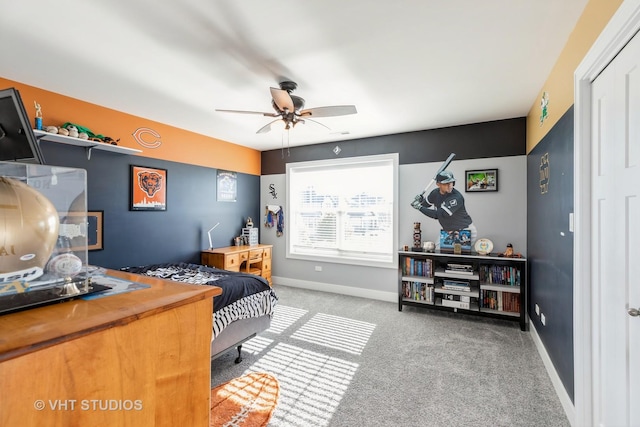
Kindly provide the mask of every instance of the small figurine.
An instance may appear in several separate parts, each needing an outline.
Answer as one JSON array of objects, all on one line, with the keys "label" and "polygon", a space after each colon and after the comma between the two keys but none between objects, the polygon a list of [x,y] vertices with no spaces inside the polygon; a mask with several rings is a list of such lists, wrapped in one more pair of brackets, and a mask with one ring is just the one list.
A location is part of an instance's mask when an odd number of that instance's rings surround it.
[{"label": "small figurine", "polygon": [[435,242],[431,241],[428,241],[423,244],[423,250],[426,252],[434,252],[436,247]]},{"label": "small figurine", "polygon": [[79,133],[77,127],[72,125],[70,125],[65,128],[68,130],[70,138],[71,137],[75,137],[76,139],[79,135]]},{"label": "small figurine", "polygon": [[422,240],[421,227],[421,223],[419,222],[414,222],[413,237],[413,246],[414,250],[421,250]]},{"label": "small figurine", "polygon": [[119,145],[116,143],[118,143],[120,139],[114,140],[113,138],[106,136],[102,138],[101,142],[112,145]]},{"label": "small figurine", "polygon": [[514,253],[513,246],[510,242],[509,244],[508,242],[507,247],[504,253],[500,254],[500,256],[512,258],[522,258],[522,255],[519,253]]},{"label": "small figurine", "polygon": [[35,128],[38,130],[42,130],[42,112],[40,104],[39,104],[35,101],[34,100],[35,110]]},{"label": "small figurine", "polygon": [[252,228],[254,225],[251,217],[247,217],[246,226],[246,228]]}]

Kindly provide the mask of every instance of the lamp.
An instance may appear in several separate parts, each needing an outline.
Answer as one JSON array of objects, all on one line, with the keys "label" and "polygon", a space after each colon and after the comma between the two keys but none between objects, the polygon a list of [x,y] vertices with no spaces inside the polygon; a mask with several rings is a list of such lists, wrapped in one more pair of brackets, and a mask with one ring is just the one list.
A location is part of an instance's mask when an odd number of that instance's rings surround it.
[{"label": "lamp", "polygon": [[211,229],[208,230],[207,235],[208,233],[209,245],[209,249],[213,249],[211,235],[211,231],[212,231],[219,225],[219,221],[218,223],[214,225]]}]

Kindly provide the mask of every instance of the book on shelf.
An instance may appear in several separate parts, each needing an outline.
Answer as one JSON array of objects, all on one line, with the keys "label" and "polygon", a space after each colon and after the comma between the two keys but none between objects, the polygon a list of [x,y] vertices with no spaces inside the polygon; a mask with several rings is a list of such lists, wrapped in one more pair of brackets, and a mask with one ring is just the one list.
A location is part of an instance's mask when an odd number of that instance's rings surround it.
[{"label": "book on shelf", "polygon": [[434,286],[422,282],[418,282],[402,281],[402,295],[404,299],[427,302],[432,303],[434,300]]},{"label": "book on shelf", "polygon": [[506,312],[519,313],[521,308],[520,305],[520,295],[516,293],[487,290],[482,290],[479,299],[479,304],[481,308]]},{"label": "book on shelf", "polygon": [[479,269],[480,280],[487,283],[496,284],[515,286],[520,286],[521,282],[521,270],[518,268],[513,266],[491,265],[482,265]]},{"label": "book on shelf", "polygon": [[418,259],[411,257],[405,257],[404,262],[402,269],[404,274],[414,276],[429,277],[433,277],[433,261],[430,259]]}]

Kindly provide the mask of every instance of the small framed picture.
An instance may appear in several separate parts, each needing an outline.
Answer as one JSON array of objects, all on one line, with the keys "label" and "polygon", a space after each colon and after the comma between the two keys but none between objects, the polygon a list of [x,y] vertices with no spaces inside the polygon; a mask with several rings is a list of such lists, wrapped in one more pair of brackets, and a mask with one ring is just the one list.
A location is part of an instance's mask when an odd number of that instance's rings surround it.
[{"label": "small framed picture", "polygon": [[217,170],[217,201],[222,202],[236,202],[237,196],[237,173],[231,171]]},{"label": "small framed picture", "polygon": [[100,250],[104,249],[103,240],[103,219],[104,211],[87,211],[87,240],[88,250]]},{"label": "small framed picture", "polygon": [[73,251],[86,249],[90,251],[104,249],[103,242],[103,211],[89,211],[85,214],[80,212],[68,212],[61,216],[60,221],[60,228],[59,235],[69,239],[70,248],[69,249]]},{"label": "small framed picture", "polygon": [[484,170],[467,170],[465,173],[465,192],[485,192],[498,191],[498,169],[486,169]]},{"label": "small framed picture", "polygon": [[130,210],[135,211],[166,211],[167,207],[167,169],[152,168],[141,166],[131,165],[131,197]]}]

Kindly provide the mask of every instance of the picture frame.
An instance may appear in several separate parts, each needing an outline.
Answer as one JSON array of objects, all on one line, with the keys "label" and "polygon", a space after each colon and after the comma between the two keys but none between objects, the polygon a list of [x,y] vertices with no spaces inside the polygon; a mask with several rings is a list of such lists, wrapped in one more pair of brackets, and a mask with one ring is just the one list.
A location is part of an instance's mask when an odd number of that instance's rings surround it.
[{"label": "picture frame", "polygon": [[[85,250],[85,241],[87,251],[104,250],[103,238],[104,234],[103,229],[103,225],[104,211],[100,210],[98,211],[93,211],[81,212],[68,212],[62,215],[60,219],[60,235],[68,238],[71,251]],[[86,224],[82,224],[86,218]]]},{"label": "picture frame", "polygon": [[465,192],[493,192],[498,191],[498,169],[484,169],[482,170],[469,170],[465,171]]},{"label": "picture frame", "polygon": [[101,211],[87,211],[87,248],[89,251],[98,250],[104,250],[104,245],[103,241],[104,233],[103,229],[104,215],[104,211],[100,210]]},{"label": "picture frame", "polygon": [[167,211],[167,194],[168,174],[166,169],[135,165],[131,165],[130,197],[130,211]]},{"label": "picture frame", "polygon": [[237,174],[236,172],[221,170],[217,170],[216,176],[217,192],[216,197],[217,201],[222,202],[236,202],[237,198]]}]

